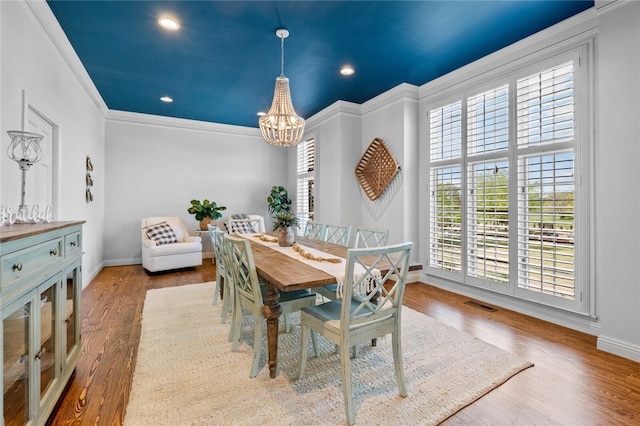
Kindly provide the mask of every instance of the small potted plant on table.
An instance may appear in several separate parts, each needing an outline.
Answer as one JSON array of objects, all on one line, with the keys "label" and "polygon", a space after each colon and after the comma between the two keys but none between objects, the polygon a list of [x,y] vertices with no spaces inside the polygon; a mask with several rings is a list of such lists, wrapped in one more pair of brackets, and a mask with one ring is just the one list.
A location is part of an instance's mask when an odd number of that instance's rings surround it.
[{"label": "small potted plant on table", "polygon": [[209,223],[213,220],[221,219],[222,215],[220,212],[226,210],[226,206],[218,206],[216,202],[211,202],[207,199],[201,202],[195,199],[191,201],[191,205],[188,209],[188,213],[195,215],[196,220],[200,221],[200,230],[206,231]]},{"label": "small potted plant on table", "polygon": [[275,214],[273,228],[274,231],[278,231],[278,244],[283,247],[292,246],[295,240],[295,233],[293,227],[298,227],[298,218],[292,211],[284,211]]}]

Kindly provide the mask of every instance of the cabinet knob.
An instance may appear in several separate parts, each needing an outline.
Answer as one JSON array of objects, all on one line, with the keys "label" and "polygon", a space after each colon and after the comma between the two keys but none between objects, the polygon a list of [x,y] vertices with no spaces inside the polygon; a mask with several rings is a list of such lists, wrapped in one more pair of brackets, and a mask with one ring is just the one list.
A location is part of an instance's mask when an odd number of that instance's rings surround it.
[{"label": "cabinet knob", "polygon": [[12,270],[14,271],[18,270],[16,271],[21,271],[23,267],[22,263],[17,263],[12,266]]},{"label": "cabinet knob", "polygon": [[71,247],[76,247],[77,244],[76,241],[71,241],[70,244]]},{"label": "cabinet knob", "polygon": [[53,249],[50,251],[50,255],[52,256],[56,256],[58,253],[57,249]]}]

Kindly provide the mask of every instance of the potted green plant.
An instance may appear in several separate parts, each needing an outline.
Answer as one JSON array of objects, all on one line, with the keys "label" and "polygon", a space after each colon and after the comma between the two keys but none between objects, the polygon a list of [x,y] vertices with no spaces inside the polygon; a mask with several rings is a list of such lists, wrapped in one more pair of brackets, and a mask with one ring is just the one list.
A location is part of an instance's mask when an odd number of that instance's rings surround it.
[{"label": "potted green plant", "polygon": [[295,240],[295,233],[293,230],[293,226],[297,227],[299,223],[298,217],[292,211],[282,211],[274,215],[273,231],[278,231],[278,244],[283,247],[291,246]]},{"label": "potted green plant", "polygon": [[200,230],[206,230],[209,223],[213,220],[221,219],[222,215],[220,212],[226,210],[226,206],[218,206],[215,201],[212,202],[207,199],[201,201],[193,199],[195,200],[191,200],[191,205],[188,209],[188,213],[195,215],[195,219],[200,222]]},{"label": "potted green plant", "polygon": [[292,202],[288,195],[287,189],[282,186],[272,186],[270,195],[267,198],[269,212],[275,217],[276,214],[282,212],[288,212],[291,210],[291,206]]}]

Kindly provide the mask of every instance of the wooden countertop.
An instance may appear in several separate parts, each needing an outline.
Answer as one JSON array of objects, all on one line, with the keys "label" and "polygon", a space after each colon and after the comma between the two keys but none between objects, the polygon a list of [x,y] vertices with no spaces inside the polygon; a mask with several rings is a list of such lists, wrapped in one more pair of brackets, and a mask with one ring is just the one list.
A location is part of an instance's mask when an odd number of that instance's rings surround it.
[{"label": "wooden countertop", "polygon": [[0,226],[0,243],[6,242],[31,236],[51,231],[85,223],[85,221],[56,221],[48,223],[40,223],[36,224],[30,223],[16,223],[12,225],[6,225]]}]

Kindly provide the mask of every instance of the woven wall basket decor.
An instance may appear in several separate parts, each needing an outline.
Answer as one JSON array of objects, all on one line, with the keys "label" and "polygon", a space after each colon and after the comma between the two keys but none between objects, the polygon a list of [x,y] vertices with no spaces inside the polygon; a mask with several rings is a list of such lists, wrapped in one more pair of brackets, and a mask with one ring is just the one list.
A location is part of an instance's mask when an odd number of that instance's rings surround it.
[{"label": "woven wall basket decor", "polygon": [[356,177],[363,190],[372,201],[380,197],[384,190],[394,178],[400,169],[399,165],[387,147],[381,139],[375,138],[366,150],[356,167],[355,172]]}]

